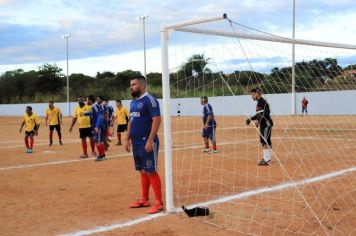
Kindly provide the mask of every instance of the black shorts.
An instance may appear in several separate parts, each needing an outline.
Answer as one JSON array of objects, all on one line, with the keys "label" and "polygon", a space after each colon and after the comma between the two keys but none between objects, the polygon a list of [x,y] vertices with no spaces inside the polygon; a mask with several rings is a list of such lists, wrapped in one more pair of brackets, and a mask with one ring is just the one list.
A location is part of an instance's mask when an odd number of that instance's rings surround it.
[{"label": "black shorts", "polygon": [[58,133],[61,129],[60,124],[56,125],[50,125],[49,128],[50,131],[54,131],[55,128]]},{"label": "black shorts", "polygon": [[260,141],[262,145],[267,145],[271,147],[272,145],[271,138],[272,126],[262,125],[260,127]]},{"label": "black shorts", "polygon": [[79,128],[80,138],[93,137],[93,131],[91,127],[87,128]]},{"label": "black shorts", "polygon": [[117,127],[117,131],[118,133],[125,132],[127,129],[127,124],[123,124],[125,125],[118,125]]},{"label": "black shorts", "polygon": [[31,131],[25,131],[25,135],[28,136],[32,136],[30,135],[34,136],[35,135],[35,131],[33,130]]}]

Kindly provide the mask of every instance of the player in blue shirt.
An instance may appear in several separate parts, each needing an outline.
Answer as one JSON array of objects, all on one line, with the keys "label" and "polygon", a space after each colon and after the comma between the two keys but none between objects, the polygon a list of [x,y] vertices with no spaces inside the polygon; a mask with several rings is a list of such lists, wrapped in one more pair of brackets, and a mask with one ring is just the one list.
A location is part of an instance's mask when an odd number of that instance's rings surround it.
[{"label": "player in blue shirt", "polygon": [[81,115],[90,116],[91,118],[91,124],[93,129],[94,139],[99,155],[97,156],[95,160],[97,161],[101,161],[106,159],[105,156],[105,148],[104,143],[106,139],[106,124],[105,120],[107,119],[107,112],[106,107],[102,104],[104,99],[102,96],[97,96],[96,103],[92,105],[92,108],[90,112],[87,112]]},{"label": "player in blue shirt", "polygon": [[106,133],[106,140],[107,142],[111,142],[110,137],[111,132],[110,131],[110,127],[112,130],[113,125],[111,125],[111,121],[113,120],[114,116],[114,109],[109,103],[108,99],[104,99],[103,104],[106,108],[108,113],[108,116],[106,122],[106,128],[107,126]]},{"label": "player in blue shirt", "polygon": [[153,208],[148,211],[149,214],[158,213],[164,209],[162,198],[161,182],[160,177],[157,171],[157,164],[159,141],[157,134],[161,120],[159,103],[153,96],[146,92],[146,79],[142,76],[136,76],[131,79],[130,84],[130,88],[133,99],[130,105],[130,119],[128,125],[126,141],[126,149],[129,153],[132,144],[133,150],[133,154],[136,170],[140,172],[141,178],[142,195],[140,199],[128,206],[133,208],[150,207],[149,194],[149,188],[151,184],[156,200]]},{"label": "player in blue shirt", "polygon": [[[202,136],[204,141],[205,147],[203,148],[203,152],[215,153],[219,152],[217,151],[216,140],[216,128],[217,124],[214,115],[212,106],[208,103],[208,98],[207,96],[203,96],[202,98],[201,96],[200,102],[203,107],[203,118],[202,116],[203,123],[203,127]],[[211,140],[213,147],[212,151],[209,149],[209,139]]]}]

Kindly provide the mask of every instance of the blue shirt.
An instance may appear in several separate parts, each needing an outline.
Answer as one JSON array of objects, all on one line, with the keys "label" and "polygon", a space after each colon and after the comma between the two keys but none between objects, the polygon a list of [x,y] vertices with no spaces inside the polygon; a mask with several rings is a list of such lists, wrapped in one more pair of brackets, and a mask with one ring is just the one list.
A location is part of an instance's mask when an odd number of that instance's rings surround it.
[{"label": "blue shirt", "polygon": [[106,111],[107,111],[105,106],[102,104],[95,103],[92,107],[92,108],[91,112],[88,112],[83,115],[88,116],[92,117],[91,118],[91,125],[92,127],[96,127],[97,126],[97,122],[99,117],[99,115],[104,115]]},{"label": "blue shirt", "polygon": [[106,107],[108,114],[107,120],[108,124],[109,124],[112,117],[114,113],[114,109],[111,105],[107,105]]},{"label": "blue shirt", "polygon": [[208,125],[211,126],[216,126],[216,122],[214,116],[213,110],[211,105],[208,103],[204,105],[203,110],[203,124],[205,124],[207,120],[209,115],[213,117],[212,118],[209,123]]},{"label": "blue shirt", "polygon": [[131,126],[130,132],[130,136],[134,145],[141,143],[146,141],[150,134],[152,126],[152,118],[160,115],[160,110],[159,103],[156,98],[149,94],[150,93],[146,93],[139,98],[132,100],[130,107],[130,122]]}]

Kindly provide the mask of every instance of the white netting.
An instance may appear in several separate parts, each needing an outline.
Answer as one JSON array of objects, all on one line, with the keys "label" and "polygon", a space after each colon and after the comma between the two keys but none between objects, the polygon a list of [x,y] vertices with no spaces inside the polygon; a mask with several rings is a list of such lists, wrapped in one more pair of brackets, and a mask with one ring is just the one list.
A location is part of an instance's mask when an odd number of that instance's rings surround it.
[{"label": "white netting", "polygon": [[[244,234],[262,234],[281,235],[286,234],[315,235],[331,234],[338,235],[352,235],[356,230],[356,148],[354,144],[356,136],[356,121],[354,103],[356,84],[356,50],[297,45],[295,47],[296,99],[297,113],[301,115],[301,101],[304,96],[309,100],[308,117],[290,116],[292,109],[292,44],[176,32],[171,36],[169,51],[171,98],[171,109],[175,109],[180,103],[181,117],[172,117],[173,173],[174,204],[177,208],[182,205],[208,205],[212,213],[209,217],[200,218],[205,222]],[[244,125],[246,118],[255,114],[256,103],[251,99],[250,89],[259,86],[271,107],[274,124],[272,135],[273,156],[270,166],[256,166],[262,157],[259,128]],[[204,144],[201,135],[203,126],[201,117],[203,108],[200,104],[200,96],[208,96],[214,111],[217,124],[217,141],[218,153],[202,153]],[[258,35],[264,35],[264,33],[252,30],[238,24],[225,22],[217,26],[235,32],[247,32]],[[182,38],[188,43],[180,44]]]}]

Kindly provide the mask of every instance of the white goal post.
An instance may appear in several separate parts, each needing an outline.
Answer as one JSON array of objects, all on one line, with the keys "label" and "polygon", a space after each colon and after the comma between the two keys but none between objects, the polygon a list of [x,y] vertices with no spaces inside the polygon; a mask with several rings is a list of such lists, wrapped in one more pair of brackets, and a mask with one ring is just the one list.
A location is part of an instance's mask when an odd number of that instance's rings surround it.
[{"label": "white goal post", "polygon": [[[231,32],[212,29],[200,28],[198,24],[222,20],[229,20],[226,14],[220,15],[222,16],[195,19],[174,24],[162,25],[161,28],[161,55],[162,77],[163,110],[164,138],[165,171],[166,201],[166,206],[167,212],[174,212],[176,208],[175,208],[173,200],[173,189],[172,166],[172,143],[170,105],[170,86],[169,63],[168,49],[170,34],[175,31],[188,32],[198,34],[204,34],[237,38],[284,43],[295,45],[302,45],[328,47],[346,49],[356,49],[356,45],[352,45],[335,43],[323,42],[299,39],[292,39],[284,37],[275,36],[275,35],[252,34],[244,32]],[[294,88],[291,96],[295,96]],[[296,100],[292,98],[293,104]]]}]

